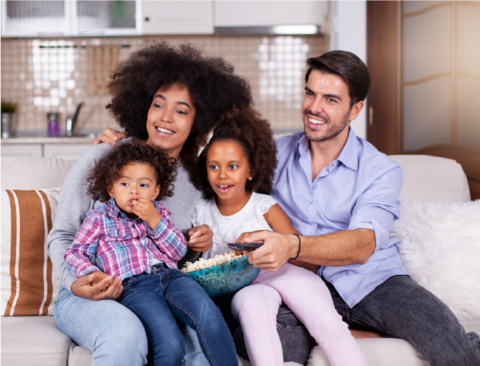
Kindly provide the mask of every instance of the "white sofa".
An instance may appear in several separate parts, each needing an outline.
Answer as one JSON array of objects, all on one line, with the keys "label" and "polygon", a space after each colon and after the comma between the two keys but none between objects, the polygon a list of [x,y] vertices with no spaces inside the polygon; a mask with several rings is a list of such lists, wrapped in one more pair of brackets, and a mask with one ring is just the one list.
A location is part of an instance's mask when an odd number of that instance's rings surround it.
[{"label": "white sofa", "polygon": [[[5,316],[2,312],[1,327],[1,360],[3,366],[24,365],[45,365],[52,366],[61,365],[78,366],[89,365],[91,361],[91,353],[85,349],[74,344],[70,339],[56,328],[53,316]],[[426,156],[391,156],[404,168],[405,176],[401,198],[437,199],[442,198],[449,201],[466,202],[471,200],[465,175],[459,164],[452,160]],[[26,159],[2,158],[2,166],[1,185],[2,189],[27,190],[60,187],[73,162],[53,159]],[[429,365],[406,341],[390,338],[357,339],[370,365],[407,366]],[[330,365],[320,346],[316,346],[312,351],[307,365],[313,366]],[[11,282],[6,263],[2,260],[2,304],[7,298],[5,287]],[[2,255],[9,244],[4,233],[9,224],[3,216],[6,203],[2,199]],[[467,331],[475,331],[480,334],[480,316],[471,320],[462,322]],[[245,361],[240,359],[240,365],[250,365]],[[53,281],[59,281],[53,273]],[[480,274],[480,266],[475,269]]]}]

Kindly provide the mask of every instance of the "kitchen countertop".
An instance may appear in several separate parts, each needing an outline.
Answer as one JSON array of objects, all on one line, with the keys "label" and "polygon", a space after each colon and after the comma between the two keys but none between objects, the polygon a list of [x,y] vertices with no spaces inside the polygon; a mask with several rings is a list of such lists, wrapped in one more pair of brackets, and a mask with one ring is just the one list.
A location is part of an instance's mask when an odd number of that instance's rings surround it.
[{"label": "kitchen countertop", "polygon": [[22,133],[18,132],[14,136],[4,139],[3,137],[1,140],[1,145],[20,144],[91,144],[92,140],[97,137],[100,132],[84,133],[80,133],[70,137],[63,135],[53,136],[49,136],[45,133],[40,132],[38,133],[30,133],[26,132]]}]

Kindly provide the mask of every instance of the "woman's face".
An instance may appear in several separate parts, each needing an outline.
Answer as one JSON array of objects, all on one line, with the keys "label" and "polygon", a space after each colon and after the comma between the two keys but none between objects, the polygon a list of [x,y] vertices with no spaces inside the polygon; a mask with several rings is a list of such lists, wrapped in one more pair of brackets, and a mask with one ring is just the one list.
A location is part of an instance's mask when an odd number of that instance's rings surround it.
[{"label": "woman's face", "polygon": [[170,156],[178,160],[183,146],[189,135],[195,119],[196,111],[187,88],[181,84],[175,83],[169,88],[162,87],[156,91],[151,105],[148,112],[146,127],[147,127],[148,137],[147,143],[159,148]]}]

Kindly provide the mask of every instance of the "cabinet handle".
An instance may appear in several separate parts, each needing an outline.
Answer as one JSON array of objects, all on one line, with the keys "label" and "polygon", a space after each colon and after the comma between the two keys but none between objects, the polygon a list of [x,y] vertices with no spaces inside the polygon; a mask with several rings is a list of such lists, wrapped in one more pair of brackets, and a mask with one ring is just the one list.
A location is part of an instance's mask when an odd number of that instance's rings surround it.
[{"label": "cabinet handle", "polygon": [[149,17],[145,17],[144,21],[145,20],[147,22],[150,20]]},{"label": "cabinet handle", "polygon": [[370,106],[368,111],[369,111],[368,121],[368,125],[371,126],[373,126],[374,120],[374,108],[371,106]]}]

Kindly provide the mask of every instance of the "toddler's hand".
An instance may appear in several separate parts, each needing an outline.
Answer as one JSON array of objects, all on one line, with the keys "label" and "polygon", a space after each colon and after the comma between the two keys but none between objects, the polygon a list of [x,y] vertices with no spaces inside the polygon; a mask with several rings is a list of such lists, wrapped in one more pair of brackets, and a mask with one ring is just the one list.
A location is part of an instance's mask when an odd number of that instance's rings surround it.
[{"label": "toddler's hand", "polygon": [[132,201],[133,205],[133,213],[143,220],[149,224],[152,230],[154,230],[158,224],[161,218],[160,214],[155,207],[152,201],[145,198],[141,198],[137,201]]}]

